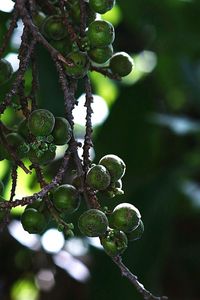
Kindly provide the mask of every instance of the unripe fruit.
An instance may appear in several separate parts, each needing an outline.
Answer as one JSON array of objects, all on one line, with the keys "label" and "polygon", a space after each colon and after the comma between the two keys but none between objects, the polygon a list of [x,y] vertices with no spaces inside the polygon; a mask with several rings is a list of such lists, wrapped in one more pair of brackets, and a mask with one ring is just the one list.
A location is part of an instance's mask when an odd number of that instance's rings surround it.
[{"label": "unripe fruit", "polygon": [[49,150],[45,151],[42,155],[38,157],[36,151],[32,149],[31,148],[27,155],[29,159],[31,162],[36,164],[43,165],[50,163],[55,157],[56,153],[55,151],[51,151]]},{"label": "unripe fruit", "polygon": [[115,0],[89,0],[89,4],[92,10],[93,9],[96,13],[103,14],[112,9],[112,8],[115,4]]},{"label": "unripe fruit", "polygon": [[1,59],[0,62],[0,86],[4,84],[11,78],[13,71],[12,65],[6,60],[5,59]]},{"label": "unripe fruit", "polygon": [[3,193],[4,187],[4,185],[1,179],[0,181],[0,195],[4,194]]},{"label": "unripe fruit", "polygon": [[141,216],[139,210],[133,205],[129,203],[122,203],[118,205],[117,205],[110,216],[110,226],[116,229],[124,231],[126,234],[126,232],[130,232],[135,229],[136,229],[139,224],[139,223]]},{"label": "unripe fruit", "polygon": [[67,119],[60,117],[56,117],[55,120],[55,124],[54,128],[52,132],[52,137],[53,135],[54,141],[53,139],[54,144],[59,145],[63,145],[68,143],[71,138],[72,134],[72,130],[70,125]]},{"label": "unripe fruit", "polygon": [[29,133],[28,124],[28,123],[27,119],[23,119],[18,125],[18,132],[23,138],[27,138]]},{"label": "unripe fruit", "polygon": [[62,54],[65,56],[72,51],[72,46],[71,42],[68,37],[63,38],[65,39],[57,40],[51,40],[50,43],[52,46]]},{"label": "unripe fruit", "polygon": [[55,40],[59,40],[65,38],[68,34],[67,30],[64,24],[63,23],[62,17],[61,17],[58,15],[54,15],[46,18],[42,26],[42,31],[46,38],[50,40],[50,39]]},{"label": "unripe fruit", "polygon": [[104,248],[105,252],[110,256],[114,257],[114,256],[122,254],[126,249],[128,244],[128,241],[126,236],[124,232],[112,229],[109,229],[105,236],[104,235],[101,239],[101,243]]},{"label": "unripe fruit", "polygon": [[81,78],[85,76],[88,70],[89,66],[89,61],[87,55],[83,52],[79,51],[75,51],[70,53],[66,56],[66,59],[70,59],[73,64],[73,66],[64,65],[67,75],[71,77],[76,79]]},{"label": "unripe fruit", "polygon": [[[79,25],[81,20],[81,14],[79,0],[71,1],[68,0],[68,3],[70,7],[69,10],[69,14],[72,19],[73,23]],[[86,25],[90,24],[91,22],[95,20],[96,16],[96,14],[89,6],[87,2],[84,3],[86,15]]]},{"label": "unripe fruit", "polygon": [[108,220],[106,216],[102,211],[95,209],[90,209],[86,211],[80,216],[78,223],[79,228],[82,234],[87,236],[90,237],[95,237],[103,235],[106,231],[108,226]]},{"label": "unripe fruit", "polygon": [[59,210],[64,212],[70,214],[76,211],[78,208],[80,204],[80,202],[79,195],[77,190],[74,186],[67,184],[66,184],[59,186],[53,193],[53,203],[55,207]]},{"label": "unripe fruit", "polygon": [[111,181],[114,182],[118,180],[123,177],[124,174],[126,169],[126,166],[123,160],[117,156],[112,154],[107,154],[109,155],[106,155],[100,159],[99,164],[100,164],[106,167],[106,168],[110,174],[111,178]]},{"label": "unripe fruit", "polygon": [[33,233],[38,234],[42,232],[45,229],[46,225],[46,221],[44,215],[33,208],[29,208],[24,211],[21,218],[21,222],[24,229],[25,230],[32,234]]},{"label": "unripe fruit", "polygon": [[114,28],[112,24],[106,21],[102,20],[97,20],[88,25],[87,36],[90,43],[91,47],[102,48],[100,47],[105,47],[111,44],[114,40],[115,35],[114,30]]},{"label": "unripe fruit", "polygon": [[93,48],[88,51],[88,55],[92,61],[96,62],[94,63],[102,64],[109,60],[113,53],[113,49],[112,45],[107,46],[102,48]]},{"label": "unripe fruit", "polygon": [[[22,151],[20,146],[25,142],[21,135],[20,135],[17,133],[11,133],[6,136],[6,138],[9,145],[10,145],[12,149],[16,151],[17,156],[20,158],[24,157],[24,152]],[[11,157],[9,153],[7,153],[7,158],[10,159]]]},{"label": "unripe fruit", "polygon": [[144,225],[141,219],[140,219],[138,227],[129,233],[127,235],[129,241],[135,241],[141,238],[142,235],[144,231]]},{"label": "unripe fruit", "polygon": [[110,60],[110,64],[109,66],[111,70],[113,73],[118,75],[122,77],[126,76],[132,71],[133,65],[133,60],[127,53],[123,52],[119,52],[119,53],[114,54]]},{"label": "unripe fruit", "polygon": [[86,182],[92,189],[99,190],[105,190],[110,184],[110,176],[107,170],[104,166],[100,165],[94,165],[87,173],[86,178]]},{"label": "unripe fruit", "polygon": [[49,135],[52,131],[54,127],[55,123],[55,119],[53,115],[50,111],[43,109],[36,109],[38,110],[34,110],[29,117],[28,121],[28,125],[29,129],[33,135],[38,136],[45,136]]}]

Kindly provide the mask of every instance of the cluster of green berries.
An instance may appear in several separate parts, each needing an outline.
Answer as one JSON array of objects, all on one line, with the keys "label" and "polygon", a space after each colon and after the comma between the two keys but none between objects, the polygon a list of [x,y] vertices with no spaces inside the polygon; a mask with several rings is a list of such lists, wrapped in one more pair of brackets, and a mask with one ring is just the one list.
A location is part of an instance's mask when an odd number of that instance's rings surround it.
[{"label": "cluster of green berries", "polygon": [[[48,16],[47,17],[43,14],[35,15],[34,20],[35,24],[40,28],[41,32],[51,45],[63,55],[70,64],[64,66],[67,75],[73,78],[80,78],[84,77],[90,68],[91,65],[96,64],[103,67],[107,67],[112,73],[121,77],[128,75],[132,71],[133,61],[131,57],[126,52],[118,52],[113,55],[113,48],[112,44],[115,38],[115,33],[113,25],[110,22],[97,18],[97,14],[103,14],[112,9],[115,4],[115,0],[89,0],[89,2],[85,2],[86,13],[86,28],[84,36],[78,36],[78,40],[72,42],[62,15],[59,10],[58,2],[54,2],[55,7],[57,10],[57,14]],[[69,0],[66,5],[67,5],[69,20],[73,25],[75,31],[80,32],[80,22],[81,16],[79,0]]]},{"label": "cluster of green berries", "polygon": [[[129,241],[136,240],[140,238],[144,230],[144,228],[139,210],[134,205],[127,203],[124,203],[117,205],[111,213],[107,213],[97,209],[90,209],[86,211],[80,216],[78,224],[80,231],[85,235],[91,237],[99,237],[106,253],[111,256],[115,256],[123,253],[127,247]],[[91,167],[86,175],[86,182],[89,187],[96,192],[101,191],[106,191],[108,196],[113,197],[123,193],[121,179],[124,175],[126,167],[122,159],[115,155],[109,154],[111,155],[106,155],[100,159],[99,164]]]},{"label": "cluster of green berries", "polygon": [[[9,145],[17,154],[18,158],[22,158],[26,157],[33,163],[42,165],[51,162],[55,158],[57,145],[64,145],[68,143],[71,138],[72,134],[72,130],[68,120],[62,117],[56,117],[49,111],[45,109],[38,109],[33,111],[27,119],[23,119],[19,124],[16,132],[9,133],[6,137],[6,139]],[[7,159],[11,159],[10,154],[6,151],[5,147],[1,143],[0,148],[0,160]]]},{"label": "cluster of green berries", "polygon": [[[143,235],[144,227],[139,210],[133,205],[129,203],[122,203],[117,205],[112,212],[105,212],[99,209],[89,209],[80,215],[78,222],[79,229],[82,234],[88,237],[99,237],[102,245],[106,253],[111,256],[121,255],[126,249],[128,245],[128,241],[134,241],[138,239]],[[80,205],[80,190],[71,184],[62,184],[52,191],[50,197],[52,205],[58,214],[68,216],[77,211]],[[47,211],[45,202],[41,200],[28,205],[22,215],[21,221],[24,229],[30,233],[40,233],[44,231],[47,226],[50,219],[50,216]],[[109,174],[109,182],[114,182],[122,177],[125,171],[125,164],[117,155],[105,155],[100,161],[103,165],[96,165],[103,167],[103,174]],[[93,175],[91,180],[90,173],[94,166],[87,172],[86,182],[87,186],[89,181],[93,187],[90,188],[94,189],[94,182],[99,181],[104,184],[104,177],[102,180],[102,169],[98,168],[95,172],[95,181]],[[73,236],[73,224],[70,224],[67,230],[67,234]],[[99,171],[100,176],[96,175]],[[96,185],[94,190],[97,190]]]}]

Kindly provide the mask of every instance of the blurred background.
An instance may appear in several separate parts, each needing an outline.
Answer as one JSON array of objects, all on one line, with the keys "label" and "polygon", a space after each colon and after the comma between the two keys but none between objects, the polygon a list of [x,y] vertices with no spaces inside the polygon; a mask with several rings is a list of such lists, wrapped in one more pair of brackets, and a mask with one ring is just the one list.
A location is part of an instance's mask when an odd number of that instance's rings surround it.
[{"label": "blurred background", "polygon": [[[131,202],[140,210],[145,227],[145,231],[141,240],[131,243],[123,256],[124,262],[150,291],[157,295],[167,295],[172,300],[200,300],[200,240],[199,236],[200,224],[200,33],[200,0],[145,0],[117,0],[117,5],[103,17],[115,25],[116,35],[114,46],[115,51],[126,51],[134,58],[135,66],[134,71],[120,82],[114,82],[94,72],[90,73],[94,92],[93,116],[94,132],[94,149],[91,154],[95,163],[105,154],[113,153],[123,158],[127,166],[127,171],[123,181],[124,196],[112,199],[102,199],[103,204],[111,208],[121,202]],[[52,223],[42,236],[30,235],[23,230],[19,221],[22,208],[12,210],[12,220],[8,228],[0,234],[0,300],[49,300],[54,299],[107,300],[111,299],[142,300],[135,289],[126,279],[121,277],[120,272],[102,250],[97,239],[83,238],[77,229],[77,218],[84,208],[84,204],[80,211],[73,216],[76,232],[76,238],[65,240]],[[40,107],[49,109],[58,116],[63,116],[63,100],[55,69],[45,49],[37,48],[37,59],[40,64],[39,72],[40,88],[38,95]],[[19,180],[16,197],[21,197],[39,190],[35,175],[28,176],[18,169]],[[84,134],[83,85],[80,81],[77,93],[79,104],[75,111],[76,135],[81,141]],[[4,57],[12,63],[14,70],[18,67],[17,52],[23,25],[19,22]],[[8,0],[0,0],[0,44],[7,28],[13,2]],[[0,177],[5,185],[4,197],[8,198],[11,186],[9,161],[3,159],[0,163]],[[7,125],[14,128],[20,121],[22,116],[9,107],[1,118]],[[64,149],[59,147],[55,163],[45,169],[46,178],[50,180],[59,164]],[[26,87],[30,88],[31,80],[30,71],[26,72]],[[0,92],[0,102],[9,87],[5,86]]]}]

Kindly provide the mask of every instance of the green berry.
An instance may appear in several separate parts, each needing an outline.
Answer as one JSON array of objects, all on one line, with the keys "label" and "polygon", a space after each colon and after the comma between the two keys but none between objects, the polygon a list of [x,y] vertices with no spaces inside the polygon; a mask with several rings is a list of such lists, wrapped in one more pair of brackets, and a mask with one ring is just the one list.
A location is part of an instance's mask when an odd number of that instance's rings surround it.
[{"label": "green berry", "polygon": [[89,0],[89,4],[92,10],[93,9],[96,13],[103,14],[112,9],[112,8],[115,4],[115,0]]},{"label": "green berry", "polygon": [[65,56],[66,55],[72,51],[72,45],[69,38],[67,37],[63,38],[65,39],[57,40],[51,40],[50,43],[52,46],[62,54]]},{"label": "green berry", "polygon": [[70,214],[74,212],[78,209],[80,204],[80,200],[79,195],[77,190],[74,186],[67,184],[66,184],[59,186],[53,193],[53,203],[55,207],[59,210]]},{"label": "green berry", "polygon": [[21,218],[21,222],[24,229],[25,230],[32,234],[33,233],[39,234],[40,233],[45,229],[46,225],[46,221],[44,215],[33,208],[29,208],[24,211]]},{"label": "green berry", "polygon": [[110,176],[107,170],[104,166],[100,165],[94,165],[87,173],[86,178],[86,182],[92,189],[99,190],[105,190],[110,184]]},{"label": "green berry", "polygon": [[102,64],[108,61],[112,55],[113,53],[113,49],[112,45],[107,46],[102,48],[93,48],[88,51],[88,55],[92,61],[96,62],[94,63]]},{"label": "green berry", "polygon": [[54,127],[55,123],[55,119],[52,113],[49,111],[45,109],[36,109],[38,110],[34,110],[29,117],[28,121],[28,125],[29,129],[33,135],[38,136],[45,136],[49,135],[52,131]]},{"label": "green berry", "polygon": [[[20,158],[24,157],[25,152],[24,154],[22,147],[21,149],[21,145],[23,145],[25,141],[24,140],[21,135],[20,135],[17,133],[11,133],[6,136],[6,138],[8,143],[11,147],[12,149],[16,151],[17,156]],[[9,153],[7,153],[7,158],[9,159],[11,158]]]},{"label": "green berry", "polygon": [[123,177],[124,174],[126,169],[126,166],[123,160],[117,156],[112,154],[107,154],[109,155],[106,155],[100,159],[99,164],[103,165],[108,171],[109,172],[111,177],[111,181],[114,182],[118,180]]},{"label": "green berry", "polygon": [[[72,1],[68,0],[69,8],[69,14],[72,19],[73,23],[80,25],[81,17],[80,5],[79,0]],[[90,8],[88,3],[85,2],[84,5],[85,7],[86,25],[90,24],[91,22],[95,20],[96,16],[96,13]]]},{"label": "green berry", "polygon": [[55,124],[54,128],[52,132],[52,137],[53,135],[54,140],[53,140],[56,145],[63,145],[68,143],[71,138],[72,134],[72,130],[70,125],[67,119],[60,117],[56,117],[55,120]]},{"label": "green berry", "polygon": [[102,211],[95,209],[90,209],[86,211],[80,216],[78,223],[79,228],[82,234],[87,236],[90,237],[95,237],[103,235],[106,231],[108,226],[108,220],[106,216]]},{"label": "green berry", "polygon": [[114,40],[115,35],[114,30],[114,28],[112,24],[106,21],[102,20],[96,20],[89,24],[87,32],[87,36],[90,43],[91,47],[98,48],[105,47],[111,44]]},{"label": "green berry", "polygon": [[113,228],[124,231],[126,234],[126,232],[130,232],[135,229],[136,229],[139,224],[139,223],[141,216],[139,210],[133,205],[129,203],[122,203],[118,205],[117,205],[113,211],[110,217],[110,224]]},{"label": "green berry", "polygon": [[65,64],[65,70],[68,76],[69,76],[76,79],[81,78],[85,76],[88,70],[89,66],[89,61],[87,55],[83,52],[79,51],[75,51],[70,53],[65,58],[71,61],[73,65],[71,66],[69,66]]},{"label": "green berry", "polygon": [[45,151],[45,152],[38,150],[30,149],[30,150],[27,155],[30,161],[33,163],[40,165],[44,165],[50,163],[55,157],[56,153],[54,150],[53,152],[49,150]]},{"label": "green berry", "polygon": [[1,59],[0,62],[0,86],[4,84],[11,78],[13,71],[12,65],[6,60],[5,59]]},{"label": "green berry", "polygon": [[110,64],[109,66],[112,72],[113,73],[118,75],[122,77],[126,76],[132,71],[133,65],[133,60],[127,53],[123,52],[119,52],[119,53],[114,54],[110,60]]},{"label": "green berry", "polygon": [[4,190],[4,185],[1,179],[0,182],[0,194],[1,196]]},{"label": "green berry", "polygon": [[141,219],[140,218],[139,224],[137,228],[133,230],[129,233],[127,235],[129,241],[135,241],[141,238],[142,235],[144,231],[144,225]]},{"label": "green berry", "polygon": [[114,256],[122,254],[126,249],[128,244],[128,241],[126,236],[124,232],[112,229],[109,229],[105,236],[102,237],[101,240],[102,245],[106,253],[110,256],[114,257]]},{"label": "green berry", "polygon": [[33,23],[40,29],[42,28],[43,22],[44,22],[46,18],[45,16],[42,12],[38,12],[40,13],[34,15],[33,18]]},{"label": "green berry", "polygon": [[46,38],[50,40],[60,40],[66,37],[68,34],[67,30],[63,22],[63,20],[61,16],[57,15],[52,15],[54,16],[50,16],[45,19],[42,26],[42,31]]},{"label": "green berry", "polygon": [[28,137],[29,131],[28,127],[28,123],[27,119],[23,119],[18,125],[18,129],[17,130],[20,135],[24,138],[26,139]]}]

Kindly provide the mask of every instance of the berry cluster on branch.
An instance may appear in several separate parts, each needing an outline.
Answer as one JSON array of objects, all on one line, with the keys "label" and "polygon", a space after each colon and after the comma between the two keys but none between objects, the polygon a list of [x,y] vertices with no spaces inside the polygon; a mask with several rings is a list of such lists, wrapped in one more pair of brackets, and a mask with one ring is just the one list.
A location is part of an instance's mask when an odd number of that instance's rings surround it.
[{"label": "berry cluster on branch", "polygon": [[[0,86],[8,84],[12,78],[13,72],[11,64],[2,57],[19,19],[23,22],[24,27],[18,54],[20,63],[14,79],[7,94],[0,104],[0,114],[4,113],[5,109],[10,106],[21,112],[22,118],[20,123],[14,128],[9,128],[0,120],[0,160],[8,159],[12,166],[11,174],[12,182],[10,197],[7,202],[1,195],[0,200],[0,223],[1,229],[9,222],[10,210],[17,206],[26,206],[21,218],[21,222],[25,230],[31,233],[43,233],[51,218],[57,223],[58,230],[62,230],[66,237],[73,236],[74,224],[65,221],[62,214],[69,215],[79,209],[80,201],[85,200],[86,210],[81,215],[77,223],[81,233],[86,236],[93,237],[98,237],[105,251],[120,269],[123,276],[127,277],[145,299],[168,299],[164,297],[156,297],[146,290],[138,280],[122,262],[120,255],[126,250],[129,241],[134,241],[140,238],[144,230],[144,227],[139,210],[133,205],[129,203],[122,203],[116,206],[112,212],[102,207],[99,200],[99,193],[110,198],[124,194],[122,187],[122,180],[126,167],[122,159],[112,154],[105,155],[96,165],[92,164],[89,151],[92,146],[92,124],[91,120],[93,96],[89,76],[89,71],[96,71],[112,79],[119,80],[130,73],[133,67],[133,60],[126,52],[113,53],[112,43],[115,37],[115,32],[112,24],[101,19],[100,15],[110,10],[115,4],[115,0],[50,0],[46,1],[36,0],[16,0],[10,24],[0,49]],[[56,116],[44,107],[38,107],[37,92],[39,87],[36,48],[40,43],[49,53],[56,67],[59,82],[63,93],[65,117]],[[83,145],[75,139],[74,132],[73,110],[77,102],[75,96],[77,85],[79,79],[84,80],[84,85],[86,113],[85,134]],[[35,170],[41,190],[31,196],[24,197],[20,199],[14,199],[16,188],[18,182],[17,171],[19,167],[28,175]],[[43,168],[48,164],[52,163],[56,154],[56,148],[60,145],[68,145],[58,170],[51,182],[47,182],[43,174]],[[76,174],[71,182],[63,182],[64,175],[69,171],[69,163],[71,159],[75,162]],[[28,69],[32,72],[32,82],[30,90],[25,92],[25,74]],[[83,150],[82,158],[77,152],[81,146]],[[0,194],[3,194],[3,184],[0,180]],[[29,160],[29,167],[25,166],[24,159]]]}]

